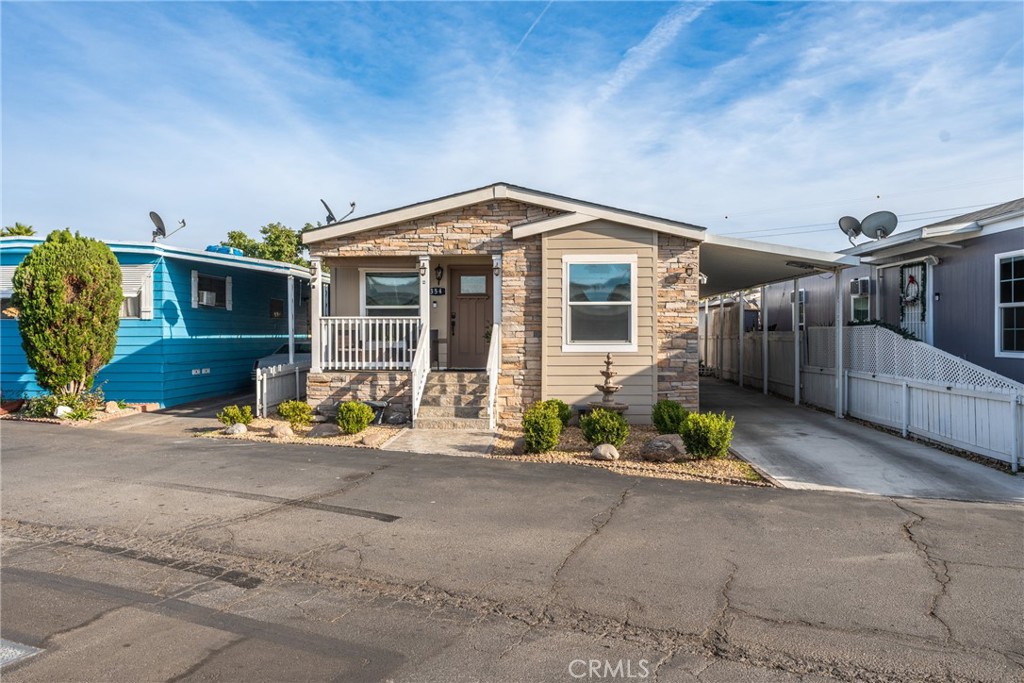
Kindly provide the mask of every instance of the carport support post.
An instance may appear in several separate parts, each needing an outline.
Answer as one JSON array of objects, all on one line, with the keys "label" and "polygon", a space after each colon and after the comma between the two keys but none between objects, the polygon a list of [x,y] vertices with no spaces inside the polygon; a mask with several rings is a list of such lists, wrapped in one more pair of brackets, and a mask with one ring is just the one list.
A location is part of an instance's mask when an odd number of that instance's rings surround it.
[{"label": "carport support post", "polygon": [[742,290],[737,293],[737,303],[739,324],[738,331],[738,386],[742,389],[744,382],[744,352],[745,330],[744,299]]},{"label": "carport support post", "polygon": [[768,392],[768,380],[769,370],[768,365],[769,361],[768,336],[768,309],[766,303],[767,287],[762,284],[760,301],[762,332],[762,383],[763,394],[767,396]]},{"label": "carport support post", "polygon": [[310,299],[311,341],[311,373],[322,373],[321,313],[323,301],[322,300],[321,276],[322,258],[314,255],[310,260],[310,281],[311,295]]},{"label": "carport support post", "polygon": [[289,275],[287,281],[287,310],[289,346],[289,365],[294,364],[295,344],[295,307],[294,303],[295,293],[295,279],[293,275]]},{"label": "carport support post", "polygon": [[704,299],[704,359],[706,368],[710,366],[709,349],[710,318],[709,315],[709,299]]},{"label": "carport support post", "polygon": [[837,268],[834,272],[835,286],[835,404],[835,417],[843,418],[843,399],[844,395],[843,388],[844,379],[843,366],[843,305],[842,296],[843,292],[841,270]]},{"label": "carport support post", "polygon": [[719,327],[717,356],[718,378],[724,380],[724,294],[719,294],[719,313],[718,317]]},{"label": "carport support post", "polygon": [[793,345],[794,353],[794,387],[793,400],[795,405],[800,405],[800,344],[799,315],[800,302],[799,299],[799,278],[794,278],[793,283],[792,312]]}]

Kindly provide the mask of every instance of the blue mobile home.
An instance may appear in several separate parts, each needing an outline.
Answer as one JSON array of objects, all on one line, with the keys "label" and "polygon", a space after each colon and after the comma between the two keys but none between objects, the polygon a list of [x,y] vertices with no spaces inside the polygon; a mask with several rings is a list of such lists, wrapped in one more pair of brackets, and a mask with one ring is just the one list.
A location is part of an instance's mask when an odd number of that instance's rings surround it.
[{"label": "blue mobile home", "polygon": [[[109,242],[110,247],[121,265],[124,296],[115,354],[111,362],[98,373],[97,384],[110,399],[152,403],[167,407],[203,398],[247,390],[251,385],[251,372],[255,360],[269,354],[288,341],[290,316],[297,336],[309,334],[309,271],[302,267],[212,251],[200,251],[152,243]],[[43,393],[26,361],[16,320],[5,313],[0,321],[0,389],[5,397]],[[33,247],[42,242],[40,238],[0,237],[0,309],[8,309],[14,270]]]}]

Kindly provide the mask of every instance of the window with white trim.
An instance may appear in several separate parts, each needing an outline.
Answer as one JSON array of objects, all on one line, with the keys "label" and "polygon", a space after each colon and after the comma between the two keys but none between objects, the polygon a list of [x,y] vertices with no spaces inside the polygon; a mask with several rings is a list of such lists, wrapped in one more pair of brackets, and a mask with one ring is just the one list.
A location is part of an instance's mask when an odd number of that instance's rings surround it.
[{"label": "window with white trim", "polygon": [[870,300],[868,295],[853,295],[851,299],[852,320],[856,322],[867,322],[870,318]]},{"label": "window with white trim", "polygon": [[635,255],[576,255],[563,257],[564,340],[563,351],[572,352],[607,351],[611,350],[632,351],[637,350],[637,260]]},{"label": "window with white trim", "polygon": [[13,295],[13,276],[16,266],[2,266],[0,269],[0,318],[5,319],[16,319],[16,315],[14,311],[11,307],[11,299]]},{"label": "window with white trim", "polygon": [[377,270],[364,272],[362,284],[363,294],[361,305],[364,316],[407,317],[419,316],[419,303],[420,277],[417,271],[390,271]]},{"label": "window with white trim", "polygon": [[230,276],[225,277],[209,275],[193,270],[191,274],[192,286],[191,308],[218,308],[232,311],[232,280]]},{"label": "window with white trim", "polygon": [[123,298],[120,313],[120,319],[143,319],[148,320],[153,318],[153,278],[154,266],[150,264],[143,265],[121,265]]},{"label": "window with white trim", "polygon": [[996,255],[996,341],[996,356],[1024,356],[1024,250],[1016,252]]}]

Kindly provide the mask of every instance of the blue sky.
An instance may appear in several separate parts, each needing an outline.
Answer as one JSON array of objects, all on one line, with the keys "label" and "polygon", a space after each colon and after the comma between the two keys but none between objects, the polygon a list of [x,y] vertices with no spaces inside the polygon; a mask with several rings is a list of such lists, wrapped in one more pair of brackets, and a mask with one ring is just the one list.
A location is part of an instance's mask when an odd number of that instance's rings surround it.
[{"label": "blue sky", "polygon": [[30,223],[41,233],[66,226],[108,240],[149,240],[149,210],[158,210],[169,227],[185,217],[189,227],[168,242],[194,248],[217,242],[232,228],[256,233],[260,225],[277,220],[294,227],[324,219],[323,197],[340,217],[355,200],[359,216],[499,181],[703,225],[718,233],[826,249],[849,246],[835,225],[840,216],[889,209],[901,216],[901,230],[1024,195],[1024,3],[817,2],[747,3],[480,2],[346,3],[57,3],[4,1],[2,5],[2,224]]}]

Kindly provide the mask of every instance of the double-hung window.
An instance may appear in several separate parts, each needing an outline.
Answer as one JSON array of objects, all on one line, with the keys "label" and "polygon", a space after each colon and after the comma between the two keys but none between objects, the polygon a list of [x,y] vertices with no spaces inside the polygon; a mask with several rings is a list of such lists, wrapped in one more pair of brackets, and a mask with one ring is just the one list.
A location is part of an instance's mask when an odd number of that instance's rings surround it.
[{"label": "double-hung window", "polygon": [[191,304],[192,308],[218,308],[232,311],[232,276],[223,277],[210,275],[194,270],[191,273],[192,284],[191,288],[192,298]]},{"label": "double-hung window", "polygon": [[120,313],[120,319],[143,319],[147,320],[153,318],[153,278],[154,266],[150,264],[142,265],[121,265],[123,298]]},{"label": "double-hung window", "polygon": [[995,356],[1000,357],[1024,357],[1024,250],[995,255],[995,299],[996,303],[995,318]]},{"label": "double-hung window", "polygon": [[419,297],[420,279],[417,271],[389,271],[376,270],[363,272],[362,314],[366,316],[407,317],[419,315]]},{"label": "double-hung window", "polygon": [[637,351],[637,255],[573,255],[563,257],[564,334],[563,352],[580,352]]}]

